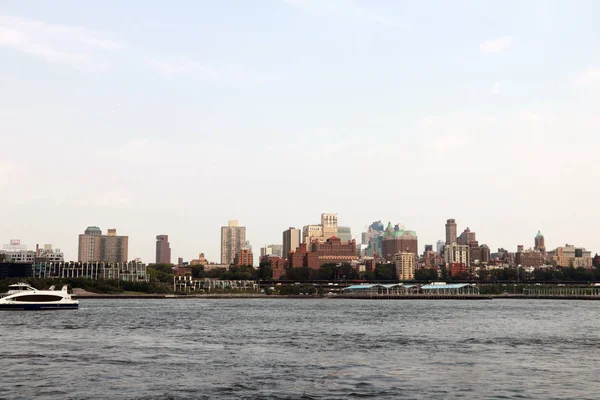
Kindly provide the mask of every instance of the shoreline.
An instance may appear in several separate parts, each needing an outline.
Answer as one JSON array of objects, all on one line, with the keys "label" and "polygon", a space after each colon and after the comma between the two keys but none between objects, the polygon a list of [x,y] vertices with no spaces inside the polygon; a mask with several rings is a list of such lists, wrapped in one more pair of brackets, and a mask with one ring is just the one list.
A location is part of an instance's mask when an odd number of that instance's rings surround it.
[{"label": "shoreline", "polygon": [[109,300],[130,299],[198,299],[336,299],[351,300],[353,299],[360,300],[466,300],[470,301],[479,300],[510,299],[511,300],[588,300],[586,301],[600,300],[600,296],[581,296],[573,295],[555,296],[547,295],[543,296],[505,295],[432,295],[420,296],[416,295],[396,296],[324,296],[302,295],[276,295],[254,294],[232,294],[234,293],[212,294],[179,295],[169,294],[97,294],[88,293],[76,295],[78,299],[82,300],[91,299],[105,299]]}]

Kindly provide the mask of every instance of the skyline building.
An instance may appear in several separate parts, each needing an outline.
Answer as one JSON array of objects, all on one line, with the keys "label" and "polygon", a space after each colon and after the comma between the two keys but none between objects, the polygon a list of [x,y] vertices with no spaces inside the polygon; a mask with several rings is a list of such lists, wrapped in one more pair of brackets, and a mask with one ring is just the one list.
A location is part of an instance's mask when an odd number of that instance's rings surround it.
[{"label": "skyline building", "polygon": [[459,245],[455,242],[451,245],[446,245],[444,249],[444,261],[446,265],[457,264],[468,266],[470,265],[470,255],[469,246],[465,245]]},{"label": "skyline building", "polygon": [[221,228],[221,264],[228,265],[234,264],[235,257],[246,244],[246,227],[240,226],[238,220],[229,220],[228,225]]},{"label": "skyline building", "polygon": [[314,240],[318,240],[324,242],[329,238],[338,236],[338,218],[337,214],[331,213],[323,213],[321,216],[321,225],[308,225],[303,227],[302,236],[302,241],[308,245]]},{"label": "skyline building", "polygon": [[544,239],[544,237],[538,229],[538,232],[535,237],[534,240],[534,250],[538,251],[544,255],[546,255],[545,237]]},{"label": "skyline building", "polygon": [[282,254],[282,258],[287,258],[290,252],[295,250],[300,246],[301,242],[301,230],[294,227],[289,227],[287,230],[283,231],[282,237],[283,241]]},{"label": "skyline building", "polygon": [[554,265],[562,267],[571,267],[576,268],[580,267],[587,268],[591,268],[593,264],[591,252],[581,247],[575,247],[574,245],[566,244],[548,252],[547,257]]},{"label": "skyline building", "polygon": [[404,226],[398,223],[394,228],[390,222],[383,234],[382,238],[381,255],[387,262],[394,262],[394,255],[401,252],[407,251],[413,254],[418,254],[418,240],[416,232],[408,230],[403,230]]},{"label": "skyline building", "polygon": [[457,243],[457,225],[455,221],[455,219],[448,219],[445,226],[446,235],[445,240],[446,238],[445,244],[448,245],[452,245],[453,243]]},{"label": "skyline building", "polygon": [[337,230],[338,232],[338,236],[342,242],[347,242],[352,240],[351,228],[347,226],[338,226]]},{"label": "skyline building", "polygon": [[158,264],[171,264],[171,251],[170,244],[168,239],[168,235],[156,235],[156,253],[155,262]]},{"label": "skyline building", "polygon": [[405,251],[394,254],[394,259],[395,271],[397,279],[401,281],[410,280],[414,280],[415,264],[415,259],[416,255],[413,253]]},{"label": "skyline building", "polygon": [[79,235],[78,258],[78,262],[95,262],[118,263],[126,263],[128,260],[128,236],[118,236],[115,228],[107,230],[107,235],[103,235],[101,229],[96,226],[89,226],[84,233]]},{"label": "skyline building", "polygon": [[470,245],[471,243],[476,241],[476,236],[475,232],[472,232],[468,226],[461,234],[457,239],[457,243],[460,245]]}]

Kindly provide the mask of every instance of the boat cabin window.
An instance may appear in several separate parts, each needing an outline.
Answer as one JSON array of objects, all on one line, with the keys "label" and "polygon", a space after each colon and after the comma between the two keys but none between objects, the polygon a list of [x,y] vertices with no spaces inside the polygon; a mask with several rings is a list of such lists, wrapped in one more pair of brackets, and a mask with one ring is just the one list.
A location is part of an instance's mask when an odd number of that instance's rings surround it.
[{"label": "boat cabin window", "polygon": [[35,294],[33,295],[26,295],[20,296],[13,298],[14,301],[27,302],[46,302],[59,301],[63,298],[61,296],[53,295]]}]

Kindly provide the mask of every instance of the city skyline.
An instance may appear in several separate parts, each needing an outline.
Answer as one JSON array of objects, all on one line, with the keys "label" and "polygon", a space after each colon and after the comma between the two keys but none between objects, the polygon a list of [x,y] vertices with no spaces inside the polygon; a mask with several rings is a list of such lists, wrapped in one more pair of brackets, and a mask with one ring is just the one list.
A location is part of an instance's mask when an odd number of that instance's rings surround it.
[{"label": "city skyline", "polygon": [[[88,226],[112,227],[129,236],[129,257],[153,261],[155,235],[168,234],[174,259],[194,259],[202,251],[210,261],[219,261],[219,229],[227,219],[242,220],[255,251],[264,244],[279,244],[283,229],[317,223],[322,212],[337,212],[340,226],[348,226],[357,240],[365,225],[381,217],[417,231],[420,247],[444,238],[444,222],[456,218],[459,235],[468,225],[490,249],[529,246],[538,229],[545,233],[547,250],[569,243],[600,251],[594,222],[599,220],[596,149],[600,147],[600,123],[595,104],[600,104],[600,56],[595,50],[600,31],[596,1],[560,2],[434,2],[274,0],[260,3],[240,1],[206,2],[183,1],[171,9],[144,2],[31,2],[4,0],[0,8],[0,116],[4,152],[0,160],[0,189],[3,193],[1,241],[18,238],[29,245],[53,243],[71,260],[77,257],[77,236]],[[266,186],[279,188],[281,196],[261,196]]]},{"label": "city skyline", "polygon": [[[530,249],[534,250],[538,239],[541,235],[543,243],[547,243],[546,237],[542,235],[542,231],[538,229],[530,238],[529,242],[525,242],[515,243],[514,246],[505,243],[497,246],[488,245],[485,241],[480,244],[487,245],[493,254],[498,249],[503,248],[510,252],[515,252],[521,246],[525,251]],[[156,255],[158,238],[161,237],[169,239],[169,235],[153,235],[153,253],[151,257],[145,258],[138,255],[130,255],[128,261],[139,258],[144,262],[148,264],[154,263],[156,259]],[[600,250],[594,247],[589,247],[583,244],[566,239],[561,242],[560,241],[544,248],[549,251],[567,244],[585,248],[593,254],[597,254]],[[19,238],[11,237],[10,242],[17,240],[20,246],[29,250],[35,249],[35,246],[43,244],[50,247],[47,243],[52,241],[40,241],[30,244]],[[220,237],[223,238],[223,230],[227,228],[238,228],[243,229],[243,235],[247,239],[247,233],[246,226],[240,227],[238,220],[229,220],[227,226],[221,226],[221,230]],[[416,255],[422,255],[426,250],[426,246],[435,246],[436,242],[431,243],[427,242],[419,242]],[[452,218],[455,223],[457,228],[457,232],[465,233],[465,231],[475,234],[474,230],[470,230],[470,226],[462,226],[458,220]],[[187,262],[197,258],[198,253],[209,254],[203,250],[198,250],[195,255],[188,257],[179,256],[172,253],[169,246],[169,255],[173,254],[172,258],[181,257]],[[78,256],[71,257],[68,252],[63,251],[65,261],[78,261],[79,255],[77,249],[74,253]],[[206,257],[209,262],[217,264],[222,263],[221,252],[217,250],[218,257],[212,258],[208,256]],[[255,264],[257,263],[261,255],[261,248],[253,249]],[[360,239],[362,232],[352,236],[356,240],[357,246],[361,243]],[[95,229],[101,234],[99,226],[87,226],[86,233],[91,229]],[[236,245],[237,247],[244,248],[245,244],[252,240],[244,240],[243,242]],[[232,264],[235,257],[236,250],[232,249],[229,256],[232,257]],[[5,247],[9,246],[9,238],[3,241]],[[443,221],[442,229],[444,232],[447,219]],[[79,248],[79,243],[83,235],[79,234],[79,238],[77,248]],[[282,246],[282,243],[274,243],[271,245]],[[127,237],[129,244],[132,240],[132,237]],[[112,231],[115,235],[115,229],[108,229],[107,231]],[[170,240],[166,246],[173,244]],[[224,244],[220,242],[221,250]],[[63,247],[56,245],[56,247],[62,249]],[[364,224],[363,229],[369,226]],[[171,259],[172,264],[177,263]],[[125,250],[127,254],[127,243]],[[444,241],[444,238],[438,240]],[[391,220],[387,222],[391,224]]]}]

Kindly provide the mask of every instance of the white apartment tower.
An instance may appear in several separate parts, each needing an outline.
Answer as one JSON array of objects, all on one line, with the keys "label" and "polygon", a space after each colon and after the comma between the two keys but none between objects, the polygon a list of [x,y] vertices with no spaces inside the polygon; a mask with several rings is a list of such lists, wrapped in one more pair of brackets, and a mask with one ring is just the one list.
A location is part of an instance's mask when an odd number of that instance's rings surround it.
[{"label": "white apartment tower", "polygon": [[246,244],[246,228],[239,226],[238,220],[228,220],[228,226],[221,227],[221,264],[228,265],[233,264],[236,255]]}]

